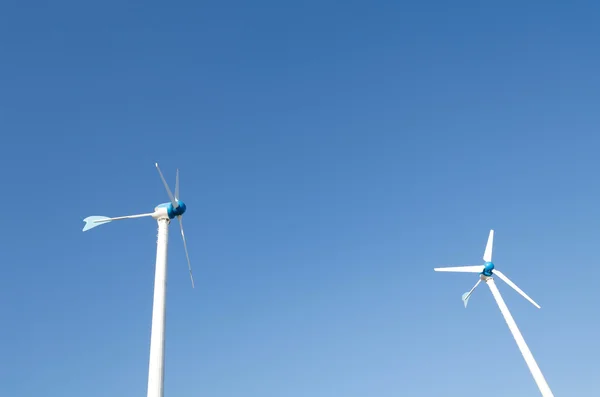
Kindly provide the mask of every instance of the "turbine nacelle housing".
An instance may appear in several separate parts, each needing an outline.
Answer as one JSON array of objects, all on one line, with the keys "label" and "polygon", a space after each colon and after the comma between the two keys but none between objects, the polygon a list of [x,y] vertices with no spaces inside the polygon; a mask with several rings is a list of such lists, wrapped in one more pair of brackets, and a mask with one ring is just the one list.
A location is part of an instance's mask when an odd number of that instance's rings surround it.
[{"label": "turbine nacelle housing", "polygon": [[186,206],[184,202],[177,200],[178,205],[176,209],[171,202],[163,203],[157,206],[154,211],[152,215],[153,218],[158,219],[166,217],[170,219],[170,220],[182,215],[186,212]]},{"label": "turbine nacelle housing", "polygon": [[156,167],[170,200],[169,202],[160,204],[154,208],[154,212],[134,215],[116,217],[96,216],[90,216],[84,219],[85,224],[82,230],[86,231],[96,227],[113,221],[136,218],[151,217],[158,221],[167,220],[168,225],[172,219],[177,218],[179,224],[188,266],[192,287],[194,287],[194,283],[192,274],[191,265],[188,253],[186,239],[184,233],[182,222],[182,216],[186,211],[186,206],[184,202],[179,199],[180,190],[179,187],[179,171],[176,172],[175,195],[171,191],[157,163]]}]

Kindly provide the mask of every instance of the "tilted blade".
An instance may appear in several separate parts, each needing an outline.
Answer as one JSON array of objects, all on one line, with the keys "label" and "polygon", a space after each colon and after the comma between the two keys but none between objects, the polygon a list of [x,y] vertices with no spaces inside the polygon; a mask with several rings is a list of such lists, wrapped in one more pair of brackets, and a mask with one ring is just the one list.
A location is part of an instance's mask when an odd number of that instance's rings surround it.
[{"label": "tilted blade", "polygon": [[473,288],[468,292],[462,295],[462,298],[465,308],[467,307],[468,301],[470,297],[474,291],[476,287],[480,284],[481,280],[482,279],[479,279]]},{"label": "tilted blade", "polygon": [[126,216],[116,217],[111,218],[103,216],[90,216],[82,220],[86,223],[81,231],[86,231],[96,227],[116,220],[120,220],[137,218],[151,216],[154,214],[152,213],[145,213],[147,214],[142,214]]},{"label": "tilted blade", "polygon": [[434,268],[434,271],[441,272],[458,272],[475,273],[479,273],[483,271],[484,267],[483,265],[477,265],[475,266],[470,266],[450,267],[438,268]]},{"label": "tilted blade", "polygon": [[173,195],[161,171],[159,167],[158,163],[155,163],[157,169],[159,173],[161,179],[164,185],[169,196],[171,202],[173,206],[173,208],[177,208],[178,204]]},{"label": "tilted blade", "polygon": [[178,219],[182,237],[183,240],[186,257],[188,264],[189,272],[192,284],[192,288],[194,288],[194,281],[192,273],[191,264],[188,253],[187,245],[182,223],[182,217],[181,215],[176,218]]},{"label": "tilted blade", "polygon": [[174,196],[176,200],[178,200],[180,199],[179,188],[179,171],[177,168],[176,173],[176,179],[175,190],[175,194]]},{"label": "tilted blade", "polygon": [[492,252],[494,236],[494,230],[490,230],[490,231],[486,247],[484,254],[483,259],[486,262],[492,262]]},{"label": "tilted blade", "polygon": [[539,309],[541,309],[541,307],[532,299],[525,293],[515,284],[506,276],[501,272],[497,270],[494,270],[493,274],[496,275],[526,299]]}]

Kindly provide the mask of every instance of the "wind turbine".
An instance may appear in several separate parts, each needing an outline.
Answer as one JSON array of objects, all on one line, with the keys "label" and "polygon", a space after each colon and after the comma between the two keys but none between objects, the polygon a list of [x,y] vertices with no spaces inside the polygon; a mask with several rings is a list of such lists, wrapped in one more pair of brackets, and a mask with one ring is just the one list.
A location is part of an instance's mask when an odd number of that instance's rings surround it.
[{"label": "wind turbine", "polygon": [[492,251],[494,235],[494,230],[491,229],[483,258],[485,265],[436,268],[434,270],[440,272],[454,272],[479,273],[480,277],[476,284],[470,291],[463,294],[462,299],[466,309],[469,299],[477,286],[483,281],[488,285],[515,340],[543,397],[553,397],[553,394],[515,322],[494,281],[493,275],[496,275],[510,286],[540,310],[540,306],[534,301],[507,277],[501,272],[495,269],[495,265],[492,261]]},{"label": "wind turbine", "polygon": [[172,219],[178,219],[193,289],[194,283],[182,222],[182,216],[186,210],[186,204],[179,199],[179,170],[176,174],[175,195],[173,195],[157,163],[156,167],[171,201],[157,206],[152,213],[115,217],[111,218],[103,216],[90,216],[84,219],[85,225],[83,229],[84,232],[98,226],[108,223],[112,221],[145,217],[152,217],[157,220],[158,226],[157,247],[153,306],[150,351],[147,397],[163,397],[164,385],[164,365],[166,290],[167,274],[168,227]]}]

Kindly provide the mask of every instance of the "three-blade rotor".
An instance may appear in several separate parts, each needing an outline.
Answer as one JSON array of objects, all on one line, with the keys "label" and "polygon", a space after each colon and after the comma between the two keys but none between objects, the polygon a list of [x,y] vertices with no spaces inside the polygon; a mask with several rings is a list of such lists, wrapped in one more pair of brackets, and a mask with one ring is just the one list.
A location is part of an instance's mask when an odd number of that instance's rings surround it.
[{"label": "three-blade rotor", "polygon": [[490,230],[490,231],[483,257],[485,265],[466,266],[434,268],[434,271],[443,272],[479,273],[481,277],[470,291],[462,295],[462,300],[466,308],[469,299],[477,286],[483,281],[496,275],[518,293],[539,309],[541,307],[504,274],[498,270],[496,270],[494,265],[492,262],[492,255],[494,235],[494,230]]},{"label": "three-blade rotor", "polygon": [[[179,183],[179,171],[177,168],[176,173],[175,196],[171,191],[159,167],[158,163],[155,163],[158,172],[173,206],[174,210],[179,207],[179,198],[180,200],[179,191],[180,190]],[[191,263],[189,257],[186,240],[182,223],[182,215],[177,215],[177,219],[179,224],[185,252],[188,265],[189,273],[192,285],[192,288],[194,288],[194,281],[191,267]]]}]

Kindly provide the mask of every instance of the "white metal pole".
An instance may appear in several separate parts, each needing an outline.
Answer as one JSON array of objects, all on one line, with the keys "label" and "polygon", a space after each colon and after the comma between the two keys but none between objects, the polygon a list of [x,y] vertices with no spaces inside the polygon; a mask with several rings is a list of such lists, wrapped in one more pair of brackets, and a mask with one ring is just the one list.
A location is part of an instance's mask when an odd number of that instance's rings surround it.
[{"label": "white metal pole", "polygon": [[495,283],[493,278],[487,278],[486,283],[490,289],[517,344],[541,393],[543,397],[554,397],[554,396],[541,371],[514,320]]},{"label": "white metal pole", "polygon": [[163,397],[164,381],[164,358],[165,336],[165,323],[167,268],[168,232],[168,226],[170,222],[168,218],[161,218],[157,220],[158,224],[157,253],[156,258],[155,279],[151,334],[147,397]]}]

